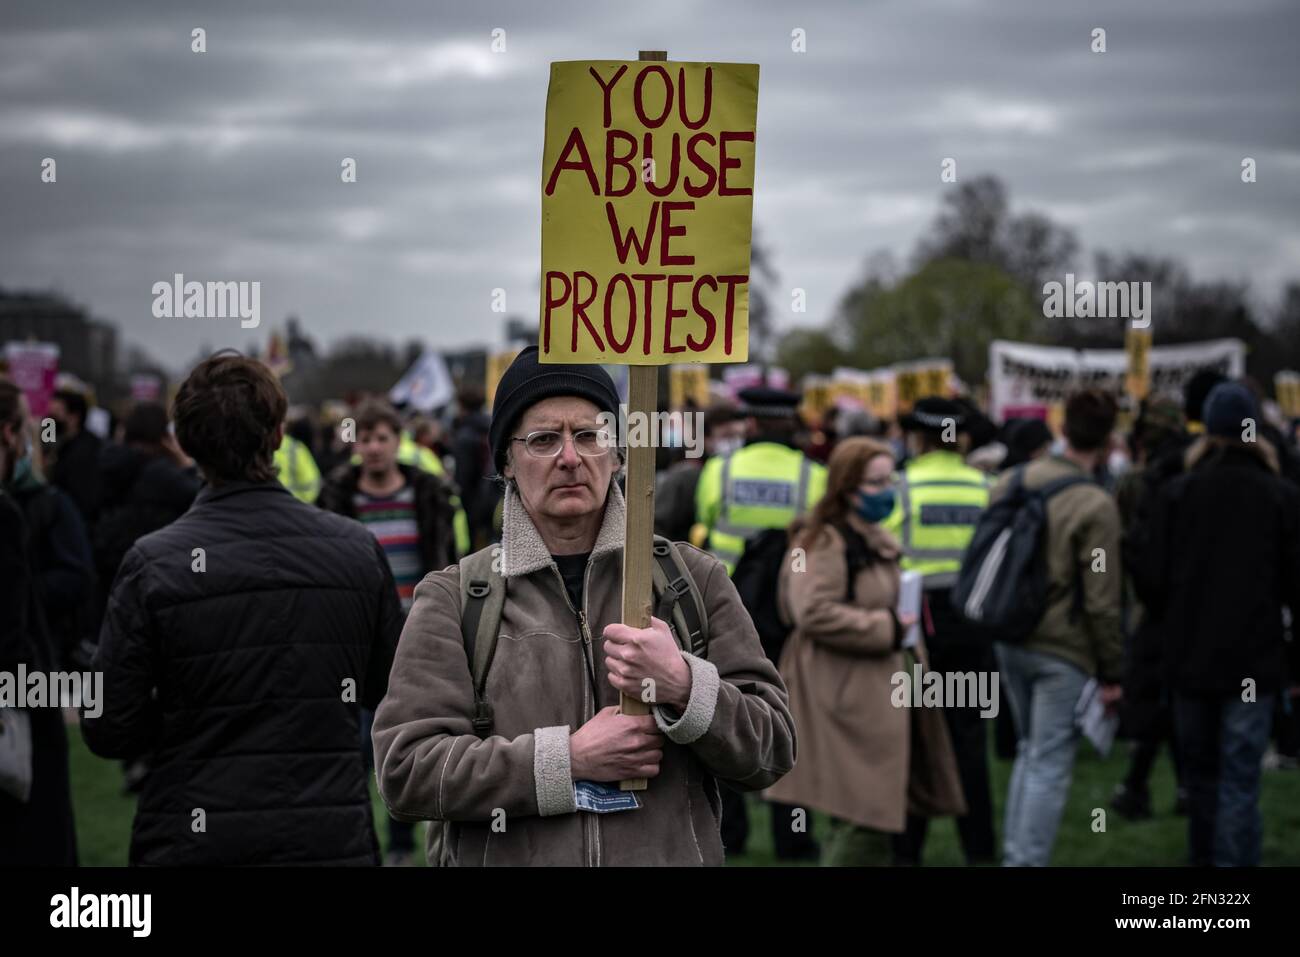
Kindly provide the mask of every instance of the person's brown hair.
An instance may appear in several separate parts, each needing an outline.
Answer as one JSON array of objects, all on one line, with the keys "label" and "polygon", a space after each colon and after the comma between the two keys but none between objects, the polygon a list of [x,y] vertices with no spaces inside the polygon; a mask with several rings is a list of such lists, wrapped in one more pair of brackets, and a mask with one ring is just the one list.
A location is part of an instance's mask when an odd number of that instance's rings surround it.
[{"label": "person's brown hair", "polygon": [[853,436],[842,440],[836,444],[829,460],[826,492],[808,516],[797,520],[791,528],[792,545],[806,548],[811,547],[826,526],[837,524],[846,518],[848,511],[847,499],[860,485],[867,466],[873,459],[881,455],[893,457],[893,451],[889,446],[869,437]]},{"label": "person's brown hair", "polygon": [[371,398],[363,401],[358,407],[354,416],[358,433],[371,430],[380,424],[388,424],[395,435],[400,435],[402,428],[401,418],[392,405],[381,399]]},{"label": "person's brown hair", "polygon": [[283,422],[287,408],[287,398],[279,382],[267,366],[256,360],[231,351],[217,353],[194,368],[178,390],[172,412],[176,437],[183,450],[197,462],[212,483],[239,481],[261,482],[275,479],[277,474],[274,462],[277,429]]},{"label": "person's brown hair", "polygon": [[1063,432],[1071,447],[1081,452],[1095,451],[1104,447],[1114,428],[1117,415],[1117,404],[1109,394],[1093,389],[1078,392],[1070,396],[1065,405]]}]

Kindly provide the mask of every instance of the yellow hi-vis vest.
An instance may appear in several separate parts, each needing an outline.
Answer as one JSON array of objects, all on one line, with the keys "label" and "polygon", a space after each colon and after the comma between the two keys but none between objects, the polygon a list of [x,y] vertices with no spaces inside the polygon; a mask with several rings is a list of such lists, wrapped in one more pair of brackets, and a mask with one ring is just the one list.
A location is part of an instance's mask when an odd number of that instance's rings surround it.
[{"label": "yellow hi-vis vest", "polygon": [[[432,450],[417,443],[404,429],[400,434],[397,460],[400,464],[417,467],[426,472],[446,478],[446,470],[438,456]],[[453,527],[457,556],[467,556],[471,550],[471,542],[468,520],[459,495],[451,494],[450,501],[455,510],[453,518]],[[350,461],[354,465],[360,464],[362,458],[355,452]]]},{"label": "yellow hi-vis vest", "polygon": [[937,450],[921,455],[907,464],[899,482],[894,510],[881,524],[900,541],[902,548],[901,568],[921,572],[925,590],[949,588],[955,583],[963,554],[971,539],[980,515],[988,507],[990,480],[983,472],[965,465],[959,453]]},{"label": "yellow hi-vis vest", "polygon": [[308,504],[313,504],[318,496],[321,485],[321,474],[309,449],[303,443],[289,435],[285,434],[273,457],[279,481],[298,499]]},{"label": "yellow hi-vis vest", "polygon": [[724,456],[712,458],[704,465],[696,490],[697,522],[708,528],[707,549],[726,565],[729,574],[733,572],[749,536],[766,529],[783,528],[813,507],[826,492],[826,467],[812,461],[799,451],[777,443],[757,442]]}]

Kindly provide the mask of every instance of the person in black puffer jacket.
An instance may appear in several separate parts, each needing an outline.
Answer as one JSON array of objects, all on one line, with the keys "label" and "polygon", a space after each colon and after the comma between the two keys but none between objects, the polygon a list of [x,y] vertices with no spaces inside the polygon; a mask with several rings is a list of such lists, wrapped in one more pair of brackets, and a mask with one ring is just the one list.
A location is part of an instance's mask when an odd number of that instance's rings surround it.
[{"label": "person in black puffer jacket", "polygon": [[174,410],[178,443],[198,464],[207,482],[191,509],[173,523],[136,541],[121,563],[92,667],[104,675],[102,715],[83,714],[82,731],[91,751],[108,758],[154,751],[154,765],[137,806],[130,855],[132,865],[377,865],[378,857],[367,778],[357,751],[360,707],[375,708],[384,695],[401,625],[395,585],[376,539],[360,525],[298,501],[275,478],[273,455],[281,440],[287,398],[266,366],[237,354],[219,353],[196,367],[177,393]]}]

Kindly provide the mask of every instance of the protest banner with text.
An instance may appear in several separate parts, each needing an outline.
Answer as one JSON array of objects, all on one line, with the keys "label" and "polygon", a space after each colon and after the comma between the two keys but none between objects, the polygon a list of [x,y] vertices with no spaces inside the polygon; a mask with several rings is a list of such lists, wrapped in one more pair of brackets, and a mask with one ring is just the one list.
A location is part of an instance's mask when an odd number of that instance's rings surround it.
[{"label": "protest banner with text", "polygon": [[578,61],[552,63],[543,161],[541,322],[540,349],[542,362],[595,362],[652,365],[686,362],[745,362],[748,356],[748,300],[758,65],[718,63]]}]

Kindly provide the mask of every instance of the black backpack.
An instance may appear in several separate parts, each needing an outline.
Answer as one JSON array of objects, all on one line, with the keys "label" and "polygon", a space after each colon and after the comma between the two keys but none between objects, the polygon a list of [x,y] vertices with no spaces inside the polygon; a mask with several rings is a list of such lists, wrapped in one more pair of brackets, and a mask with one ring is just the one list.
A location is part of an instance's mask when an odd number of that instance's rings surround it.
[{"label": "black backpack", "polygon": [[743,552],[732,574],[732,581],[757,630],[764,651],[773,662],[777,662],[792,626],[784,621],[778,603],[778,584],[781,568],[789,550],[789,540],[786,528],[761,530],[746,539]]},{"label": "black backpack", "polygon": [[[764,652],[773,663],[778,663],[781,652],[793,626],[786,621],[781,611],[778,595],[778,583],[783,561],[787,560],[790,544],[787,529],[768,529],[750,536],[732,575],[732,580],[758,632]],[[880,559],[861,536],[844,521],[834,525],[845,540],[845,555],[848,568],[845,603],[854,602],[854,586],[858,572]]]},{"label": "black backpack", "polygon": [[965,553],[957,580],[949,595],[952,607],[961,618],[980,629],[986,638],[1009,642],[1023,641],[1033,632],[1047,609],[1047,564],[1044,552],[1047,530],[1047,501],[1058,492],[1078,484],[1096,484],[1086,476],[1066,476],[1037,489],[1029,489],[1023,484],[1025,465],[1016,467],[1008,492],[982,513]]}]

